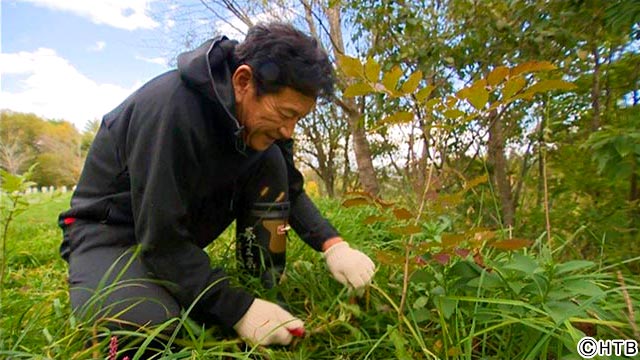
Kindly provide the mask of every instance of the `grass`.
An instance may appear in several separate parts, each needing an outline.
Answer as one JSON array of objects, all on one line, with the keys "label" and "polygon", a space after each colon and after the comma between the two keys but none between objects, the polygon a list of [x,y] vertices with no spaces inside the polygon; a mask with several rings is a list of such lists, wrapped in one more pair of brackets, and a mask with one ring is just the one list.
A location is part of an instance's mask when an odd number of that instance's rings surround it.
[{"label": "grass", "polygon": [[[526,251],[499,251],[483,248],[484,268],[468,257],[455,257],[443,264],[433,261],[411,265],[412,275],[406,291],[403,295],[403,266],[385,258],[403,258],[406,240],[389,232],[385,224],[362,225],[362,220],[372,213],[364,207],[344,208],[334,201],[324,200],[319,202],[325,214],[352,244],[374,258],[379,264],[374,285],[360,298],[350,296],[326,271],[323,259],[294,236],[289,243],[287,273],[281,287],[287,303],[294,314],[304,320],[308,335],[287,347],[247,347],[239,339],[216,328],[203,329],[186,317],[164,325],[180,327],[168,337],[150,329],[135,333],[121,331],[112,333],[101,327],[79,321],[70,313],[67,289],[67,266],[57,253],[62,235],[56,224],[57,214],[68,207],[70,194],[54,196],[40,194],[30,199],[38,202],[18,217],[10,230],[8,248],[8,267],[0,319],[0,357],[74,359],[107,358],[110,336],[131,336],[139,339],[138,346],[145,348],[155,337],[164,344],[163,353],[155,358],[178,359],[223,359],[246,358],[282,359],[413,359],[432,358],[457,359],[578,359],[574,346],[583,335],[590,334],[600,339],[632,338],[639,319],[629,320],[629,301],[637,313],[640,302],[640,285],[634,277],[624,273],[625,287],[621,285],[616,272],[622,264],[609,262],[606,268],[598,261],[558,262],[559,255],[544,248],[540,241]],[[260,297],[271,298],[254,282],[241,279],[235,267],[233,229],[229,229],[207,249],[213,265],[225,268],[228,274]],[[400,298],[405,295],[407,306],[399,313]],[[626,262],[638,262],[637,257]]]}]

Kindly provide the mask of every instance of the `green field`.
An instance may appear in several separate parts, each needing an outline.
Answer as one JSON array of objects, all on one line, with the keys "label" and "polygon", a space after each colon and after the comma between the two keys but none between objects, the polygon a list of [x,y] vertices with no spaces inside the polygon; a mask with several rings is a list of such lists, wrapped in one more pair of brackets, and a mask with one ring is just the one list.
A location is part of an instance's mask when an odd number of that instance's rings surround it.
[{"label": "green field", "polygon": [[[374,284],[361,298],[351,297],[325,270],[323,259],[295,238],[289,242],[287,275],[282,284],[284,296],[293,313],[305,321],[308,336],[285,348],[248,348],[237,339],[216,329],[201,329],[194,323],[184,321],[173,338],[160,338],[166,344],[165,353],[154,358],[223,359],[235,358],[296,359],[410,359],[433,358],[470,359],[579,359],[574,346],[585,333],[599,339],[634,338],[634,326],[629,319],[629,303],[637,309],[640,302],[640,286],[625,270],[625,265],[579,260],[557,261],[563,246],[551,252],[538,239],[528,250],[504,251],[480,245],[479,256],[483,256],[484,268],[473,260],[473,254],[452,256],[447,262],[430,261],[438,246],[445,247],[439,234],[412,238],[392,234],[384,223],[361,224],[373,211],[367,207],[342,207],[338,201],[322,200],[320,207],[347,239],[375,259],[378,264]],[[8,268],[5,278],[1,312],[0,358],[48,358],[63,359],[108,358],[108,340],[113,336],[123,337],[124,333],[109,333],[98,325],[83,324],[70,315],[66,281],[66,264],[57,253],[62,234],[56,225],[57,214],[68,206],[70,194],[53,196],[39,194],[28,197],[33,204],[10,225],[7,249]],[[208,249],[213,265],[225,267],[230,275],[236,276],[232,233],[231,228]],[[408,240],[414,244],[435,243],[417,262],[412,250],[408,263],[407,285],[404,289],[406,250]],[[248,288],[260,296],[269,297],[250,282]],[[138,333],[141,340],[152,339],[154,332]],[[616,274],[618,269],[626,282],[623,288]],[[625,264],[638,263],[632,259]]]}]

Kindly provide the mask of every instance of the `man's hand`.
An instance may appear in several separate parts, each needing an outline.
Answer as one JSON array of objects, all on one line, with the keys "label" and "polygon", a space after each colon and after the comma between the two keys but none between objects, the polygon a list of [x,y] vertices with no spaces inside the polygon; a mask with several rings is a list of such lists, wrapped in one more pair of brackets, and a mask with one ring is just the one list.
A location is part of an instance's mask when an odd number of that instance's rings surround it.
[{"label": "man's hand", "polygon": [[293,335],[304,334],[304,323],[274,303],[259,299],[255,299],[245,315],[233,326],[234,330],[243,338],[251,344],[268,345],[274,344],[287,345],[292,341]]},{"label": "man's hand", "polygon": [[331,246],[324,252],[324,256],[329,269],[334,278],[357,293],[361,293],[365,286],[370,283],[375,270],[375,265],[369,257],[360,251],[350,248],[348,243],[341,241]]}]

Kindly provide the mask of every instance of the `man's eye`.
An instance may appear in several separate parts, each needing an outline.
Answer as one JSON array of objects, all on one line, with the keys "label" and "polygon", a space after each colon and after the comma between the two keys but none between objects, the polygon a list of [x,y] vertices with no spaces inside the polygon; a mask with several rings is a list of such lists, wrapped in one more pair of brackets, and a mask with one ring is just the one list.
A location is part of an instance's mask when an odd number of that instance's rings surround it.
[{"label": "man's eye", "polygon": [[286,121],[288,121],[297,120],[297,116],[294,114],[281,114],[283,119]]}]

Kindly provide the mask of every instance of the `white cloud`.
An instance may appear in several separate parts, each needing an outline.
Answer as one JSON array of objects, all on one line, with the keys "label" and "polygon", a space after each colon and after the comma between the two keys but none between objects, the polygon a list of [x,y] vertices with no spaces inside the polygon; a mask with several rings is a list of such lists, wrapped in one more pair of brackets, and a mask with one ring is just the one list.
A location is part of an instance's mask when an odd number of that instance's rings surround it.
[{"label": "white cloud", "polygon": [[118,28],[128,30],[156,28],[159,24],[149,16],[148,11],[151,0],[87,0],[25,0],[36,5],[62,11],[68,11],[87,18],[97,24],[103,24]]},{"label": "white cloud", "polygon": [[168,67],[168,60],[162,57],[156,57],[150,58],[138,55],[134,57],[138,60],[144,61],[146,62],[164,66],[164,67]]},{"label": "white cloud", "polygon": [[70,121],[80,130],[84,129],[86,122],[95,119],[99,119],[121,102],[141,84],[135,84],[129,89],[111,84],[99,84],[81,73],[65,59],[56,54],[54,50],[46,48],[40,48],[33,52],[4,53],[0,55],[0,67],[3,75],[11,74],[20,78],[20,89],[12,92],[0,90],[0,108],[21,112],[31,112],[43,117],[53,119],[62,119]]},{"label": "white cloud", "polygon": [[106,46],[106,42],[102,41],[97,41],[96,43],[88,48],[89,51],[95,52],[99,52],[103,50]]}]

